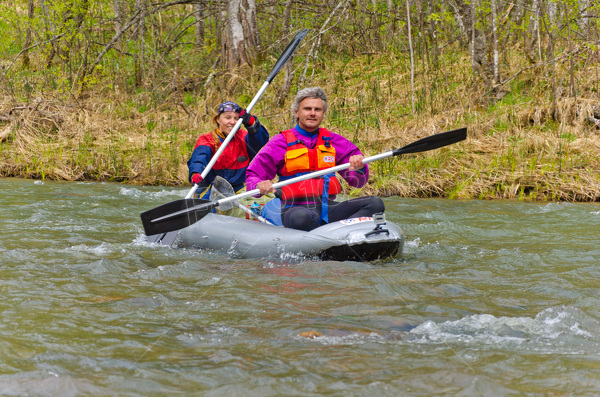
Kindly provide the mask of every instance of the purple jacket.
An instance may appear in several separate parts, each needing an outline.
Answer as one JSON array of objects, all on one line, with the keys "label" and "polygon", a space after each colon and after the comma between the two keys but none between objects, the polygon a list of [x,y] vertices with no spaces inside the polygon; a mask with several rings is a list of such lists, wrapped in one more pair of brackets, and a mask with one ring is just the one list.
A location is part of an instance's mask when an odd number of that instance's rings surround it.
[{"label": "purple jacket", "polygon": [[[284,160],[287,149],[287,143],[283,134],[278,134],[269,140],[269,142],[262,148],[249,165],[246,171],[246,185],[247,191],[256,189],[256,185],[263,180],[272,180],[279,174],[284,165]],[[351,142],[341,135],[331,132],[331,142],[336,151],[336,165],[348,163],[350,157],[354,155],[362,155],[361,151]],[[364,186],[368,179],[369,175],[368,167],[366,164],[365,167],[359,171],[350,171],[346,169],[339,172],[339,175],[347,181],[349,185],[358,188]],[[295,136],[309,148],[313,148],[316,144],[318,134],[311,134],[303,130],[298,125],[292,130]]]}]

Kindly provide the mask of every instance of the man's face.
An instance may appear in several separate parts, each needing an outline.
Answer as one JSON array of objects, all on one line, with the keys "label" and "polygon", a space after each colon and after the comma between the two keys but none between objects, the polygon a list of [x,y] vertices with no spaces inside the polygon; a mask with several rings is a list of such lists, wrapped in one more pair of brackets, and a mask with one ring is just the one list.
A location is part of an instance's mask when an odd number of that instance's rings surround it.
[{"label": "man's face", "polygon": [[298,123],[301,129],[311,132],[317,129],[320,125],[324,117],[323,101],[319,98],[306,98],[299,103],[299,110],[295,112],[295,115],[298,120]]}]

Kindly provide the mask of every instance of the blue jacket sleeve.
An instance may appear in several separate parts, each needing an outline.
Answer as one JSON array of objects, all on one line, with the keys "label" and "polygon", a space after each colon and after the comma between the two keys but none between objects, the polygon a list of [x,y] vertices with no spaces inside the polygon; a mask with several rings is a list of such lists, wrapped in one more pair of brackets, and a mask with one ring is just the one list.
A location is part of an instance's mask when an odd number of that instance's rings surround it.
[{"label": "blue jacket sleeve", "polygon": [[245,138],[249,157],[251,161],[264,145],[268,142],[269,138],[269,133],[265,127],[259,122],[258,118],[256,118],[255,123],[251,126],[247,128],[248,133]]},{"label": "blue jacket sleeve", "polygon": [[189,170],[188,180],[191,182],[191,176],[195,173],[202,173],[211,159],[213,154],[211,148],[208,146],[202,145],[198,145],[194,150],[191,157],[187,163]]}]

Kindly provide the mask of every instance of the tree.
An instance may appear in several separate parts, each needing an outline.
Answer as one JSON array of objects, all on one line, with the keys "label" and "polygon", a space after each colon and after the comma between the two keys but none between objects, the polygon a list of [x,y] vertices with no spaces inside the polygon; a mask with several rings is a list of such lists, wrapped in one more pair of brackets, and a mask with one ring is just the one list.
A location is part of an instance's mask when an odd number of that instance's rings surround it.
[{"label": "tree", "polygon": [[29,22],[26,29],[25,48],[23,54],[23,67],[29,67],[30,63],[29,52],[29,47],[31,44],[31,38],[32,32],[31,23],[33,19],[35,6],[34,5],[34,0],[29,0],[28,9],[28,18]]},{"label": "tree", "polygon": [[196,18],[195,27],[195,45],[198,47],[202,47],[204,44],[204,31],[205,27],[204,21],[205,17],[204,12],[204,6],[199,3],[195,3],[194,6],[195,20]]},{"label": "tree", "polygon": [[227,66],[231,68],[245,64],[251,63],[260,49],[260,41],[258,33],[256,17],[256,7],[255,0],[227,0],[227,8],[225,20],[226,29],[224,30],[224,34],[222,50],[222,58]]}]

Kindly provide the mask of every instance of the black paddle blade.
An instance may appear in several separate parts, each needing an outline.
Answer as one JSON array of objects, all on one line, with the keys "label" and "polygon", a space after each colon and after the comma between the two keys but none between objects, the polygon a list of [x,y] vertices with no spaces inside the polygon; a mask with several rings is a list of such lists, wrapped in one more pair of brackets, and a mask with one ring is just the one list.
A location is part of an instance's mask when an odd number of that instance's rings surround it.
[{"label": "black paddle blade", "polygon": [[310,29],[304,29],[296,34],[294,38],[288,45],[282,54],[277,61],[271,72],[267,78],[266,82],[271,83],[272,81],[296,50],[302,40],[306,35]]},{"label": "black paddle blade", "polygon": [[393,150],[393,154],[394,156],[407,153],[414,153],[428,151],[452,144],[467,139],[467,128],[463,126],[463,128],[436,134],[426,137],[398,149]]},{"label": "black paddle blade", "polygon": [[145,233],[148,236],[159,234],[166,233],[184,228],[200,220],[216,206],[216,203],[200,199],[181,199],[160,206],[142,213],[141,217]]},{"label": "black paddle blade", "polygon": [[170,246],[173,244],[178,235],[178,231],[172,231],[172,232],[157,234],[149,236],[146,237],[146,241],[149,243],[162,244],[160,245]]}]

